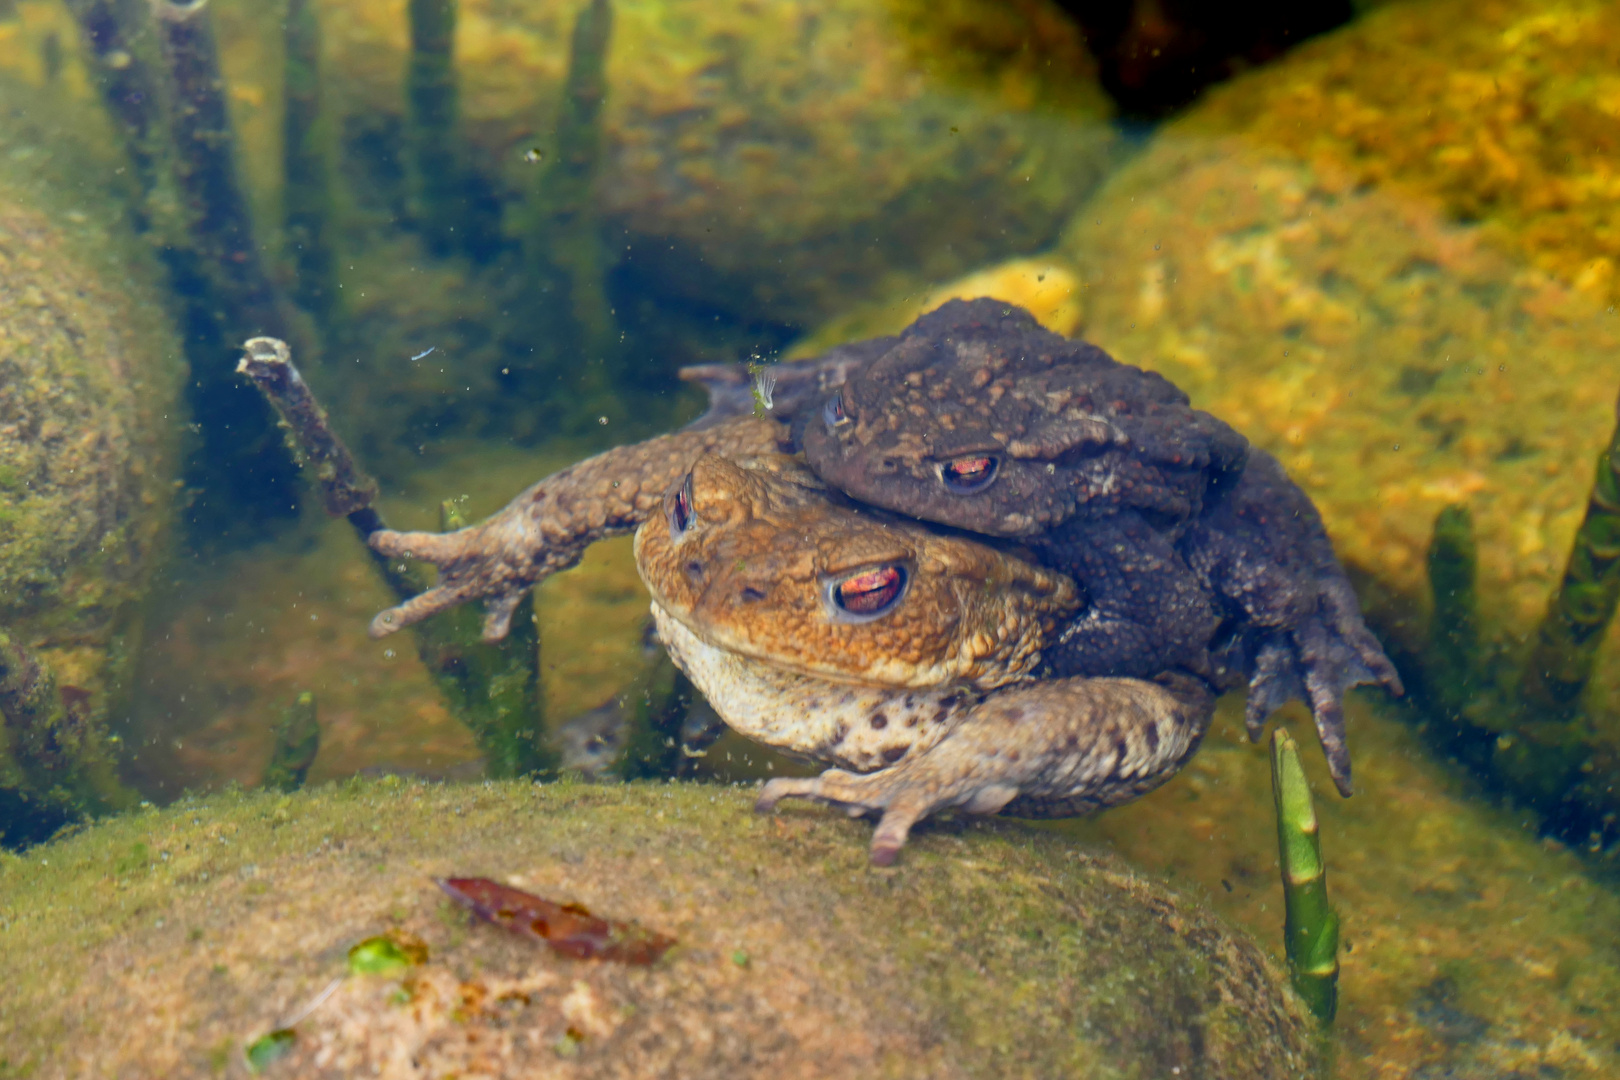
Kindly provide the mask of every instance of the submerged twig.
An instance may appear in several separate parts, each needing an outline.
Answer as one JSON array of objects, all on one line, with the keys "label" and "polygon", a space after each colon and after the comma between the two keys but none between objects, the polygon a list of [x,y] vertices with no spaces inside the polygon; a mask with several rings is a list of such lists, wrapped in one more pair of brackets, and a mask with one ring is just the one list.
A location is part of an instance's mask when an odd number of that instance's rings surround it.
[{"label": "submerged twig", "polygon": [[1272,737],[1272,782],[1277,821],[1279,853],[1285,904],[1285,947],[1292,983],[1313,1014],[1326,1025],[1334,1019],[1337,1000],[1339,918],[1327,899],[1325,867],[1320,848],[1319,827],[1307,778],[1300,763],[1296,743],[1284,728],[1277,728]]},{"label": "submerged twig", "polygon": [[[482,641],[480,615],[468,607],[412,627],[418,653],[458,718],[473,732],[486,756],[486,768],[490,775],[504,777],[555,772],[556,756],[545,741],[539,682],[538,637],[531,597],[525,598],[507,638],[494,644]],[[331,426],[328,416],[298,372],[286,343],[272,338],[256,338],[247,342],[238,371],[249,377],[281,415],[295,450],[319,485],[329,514],[346,517],[362,542],[387,524],[372,504],[378,492],[376,481],[363,471]],[[404,566],[366,547],[368,554],[397,598],[402,601],[420,592],[421,585]],[[461,525],[452,504],[443,505],[441,525],[447,529]]]},{"label": "submerged twig", "polygon": [[[249,377],[279,414],[289,430],[291,444],[303,467],[319,484],[326,512],[333,516],[349,516],[370,508],[379,491],[376,482],[358,466],[347,447],[331,428],[329,419],[291,360],[291,350],[285,342],[271,337],[256,337],[247,341],[236,371]],[[382,526],[366,522],[372,532]]]}]

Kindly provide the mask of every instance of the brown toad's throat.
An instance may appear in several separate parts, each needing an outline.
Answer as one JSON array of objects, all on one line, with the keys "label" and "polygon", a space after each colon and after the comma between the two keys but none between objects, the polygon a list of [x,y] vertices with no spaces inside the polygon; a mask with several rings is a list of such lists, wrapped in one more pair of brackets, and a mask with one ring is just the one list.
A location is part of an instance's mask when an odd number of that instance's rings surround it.
[{"label": "brown toad's throat", "polygon": [[871,772],[918,754],[937,744],[984,695],[959,685],[919,689],[837,681],[820,676],[802,674],[707,643],[674,614],[654,600],[652,610],[660,639],[674,662],[701,691],[724,721],[741,735],[788,753],[830,763],[858,772]]}]

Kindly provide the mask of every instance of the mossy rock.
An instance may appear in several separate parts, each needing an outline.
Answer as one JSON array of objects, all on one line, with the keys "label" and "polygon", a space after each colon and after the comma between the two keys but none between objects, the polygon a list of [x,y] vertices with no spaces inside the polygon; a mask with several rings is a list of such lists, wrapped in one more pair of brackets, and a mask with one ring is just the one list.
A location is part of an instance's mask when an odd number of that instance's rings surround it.
[{"label": "mossy rock", "polygon": [[[1199,905],[1103,856],[1008,823],[924,828],[895,870],[867,866],[869,827],[811,807],[768,818],[752,814],[750,793],[708,785],[425,785],[392,778],[285,796],[228,794],[113,820],[0,863],[0,1041],[11,1070],[41,1078],[83,1073],[243,1074],[243,1047],[292,1021],[344,968],[348,948],[384,933],[427,956],[402,976],[352,976],[296,1024],[290,1054],[265,1070],[271,1076],[409,1075],[408,1065],[440,1075],[721,1076],[1186,1076],[1275,1078],[1311,1075],[1314,1031],[1253,942],[1226,928]],[[677,937],[677,948],[651,969],[571,959],[463,916],[432,884],[445,875],[482,875]]]},{"label": "mossy rock", "polygon": [[[1425,558],[1437,513],[1451,503],[1470,506],[1479,540],[1481,617],[1486,637],[1513,642],[1530,633],[1546,609],[1586,505],[1597,456],[1614,427],[1620,321],[1597,245],[1612,232],[1593,223],[1620,210],[1620,195],[1597,182],[1620,135],[1620,120],[1595,107],[1620,49],[1620,13],[1598,5],[1510,3],[1466,5],[1446,1],[1384,7],[1225,87],[1166,128],[1077,215],[1057,253],[1085,283],[1083,334],[1121,359],[1161,371],[1282,461],[1319,506],[1341,557],[1369,588],[1362,592],[1381,628],[1415,651],[1424,648],[1428,585]],[[1620,716],[1620,638],[1609,635],[1590,699]],[[1452,167],[1463,148],[1496,164]],[[1584,235],[1579,245],[1545,239],[1568,229]]]},{"label": "mossy rock", "polygon": [[[185,364],[154,287],[156,264],[140,254],[124,222],[116,163],[103,151],[112,144],[98,115],[0,79],[0,632],[47,663],[70,702],[71,728],[44,740],[63,752],[46,775],[16,756],[35,737],[15,730],[0,741],[0,837],[8,836],[11,795],[45,795],[58,780],[94,803],[115,793],[101,747],[109,704],[122,693],[138,625],[138,607],[165,541],[174,506],[172,473],[181,419],[176,407]],[[71,780],[71,758],[95,763],[107,781]]]}]

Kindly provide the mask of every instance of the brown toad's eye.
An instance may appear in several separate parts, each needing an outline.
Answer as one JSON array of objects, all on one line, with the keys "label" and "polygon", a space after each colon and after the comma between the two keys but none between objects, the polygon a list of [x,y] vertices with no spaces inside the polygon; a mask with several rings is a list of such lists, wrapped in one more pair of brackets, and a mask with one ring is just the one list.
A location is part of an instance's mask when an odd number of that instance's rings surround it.
[{"label": "brown toad's eye", "polygon": [[666,498],[666,512],[672,540],[679,540],[689,528],[694,518],[691,489],[692,478],[689,472],[681,482]]},{"label": "brown toad's eye", "polygon": [[829,587],[829,600],[843,618],[854,621],[866,621],[880,617],[893,609],[904,595],[908,581],[908,572],[903,566],[888,565],[863,571],[831,583]]},{"label": "brown toad's eye", "polygon": [[973,455],[942,463],[939,467],[939,473],[942,483],[952,492],[960,494],[972,494],[984,489],[996,478],[1000,461],[995,455]]},{"label": "brown toad's eye", "polygon": [[850,421],[845,408],[841,391],[824,405],[824,419],[829,427],[835,427],[842,426]]}]

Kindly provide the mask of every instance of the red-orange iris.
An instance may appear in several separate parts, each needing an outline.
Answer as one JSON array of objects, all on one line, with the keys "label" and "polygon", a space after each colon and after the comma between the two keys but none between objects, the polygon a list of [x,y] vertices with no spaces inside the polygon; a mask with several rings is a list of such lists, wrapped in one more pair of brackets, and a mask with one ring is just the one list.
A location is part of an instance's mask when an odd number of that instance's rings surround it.
[{"label": "red-orange iris", "polygon": [[904,574],[898,567],[884,567],[856,575],[840,583],[836,591],[839,605],[853,614],[870,614],[880,611],[895,601],[899,595],[904,583]]}]

